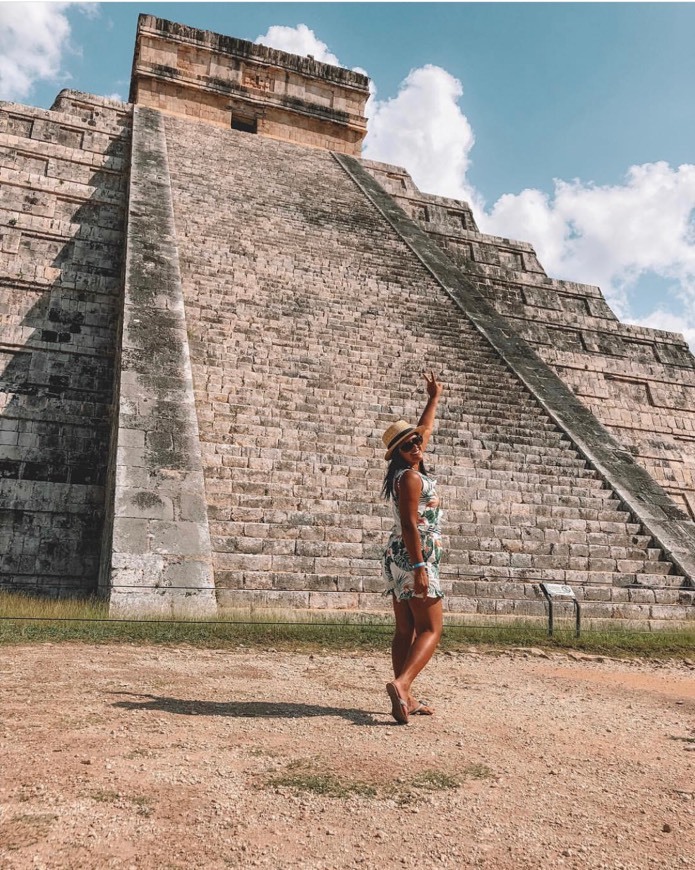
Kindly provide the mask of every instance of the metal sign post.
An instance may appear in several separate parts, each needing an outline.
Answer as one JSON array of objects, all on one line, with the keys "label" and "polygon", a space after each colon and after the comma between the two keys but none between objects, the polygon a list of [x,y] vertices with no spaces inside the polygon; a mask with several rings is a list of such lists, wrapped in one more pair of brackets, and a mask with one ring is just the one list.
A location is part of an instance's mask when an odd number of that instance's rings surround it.
[{"label": "metal sign post", "polygon": [[572,601],[574,606],[576,629],[575,636],[579,638],[581,627],[581,610],[580,605],[572,588],[568,585],[556,583],[547,583],[541,582],[540,587],[548,603],[548,613],[549,621],[548,630],[549,636],[553,637],[554,627],[554,600],[567,600]]}]

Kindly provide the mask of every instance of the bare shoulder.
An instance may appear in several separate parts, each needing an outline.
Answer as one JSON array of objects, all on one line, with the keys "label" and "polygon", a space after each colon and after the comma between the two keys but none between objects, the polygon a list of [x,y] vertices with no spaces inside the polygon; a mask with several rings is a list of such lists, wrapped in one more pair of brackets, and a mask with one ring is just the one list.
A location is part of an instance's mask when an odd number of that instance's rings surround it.
[{"label": "bare shoulder", "polygon": [[404,495],[414,494],[418,494],[421,492],[423,484],[422,479],[419,473],[413,469],[407,469],[401,476],[399,480],[400,490]]}]

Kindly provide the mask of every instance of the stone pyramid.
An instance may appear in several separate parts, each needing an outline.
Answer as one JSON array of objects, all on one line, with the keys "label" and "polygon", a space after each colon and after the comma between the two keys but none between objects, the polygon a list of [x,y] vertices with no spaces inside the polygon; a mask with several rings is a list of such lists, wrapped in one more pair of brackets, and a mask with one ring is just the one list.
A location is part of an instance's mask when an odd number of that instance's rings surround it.
[{"label": "stone pyramid", "polygon": [[50,111],[0,103],[0,198],[3,406],[0,415],[0,588],[59,596],[100,592],[118,613],[212,614],[222,607],[371,612],[388,610],[378,566],[390,525],[388,506],[378,497],[385,468],[380,435],[395,418],[417,419],[422,407],[420,372],[433,367],[447,385],[430,458],[444,498],[446,525],[444,583],[446,609],[469,619],[544,618],[543,582],[568,583],[580,600],[585,620],[655,628],[695,619],[695,361],[681,336],[619,323],[596,287],[548,278],[529,244],[480,233],[468,204],[420,192],[404,169],[359,159],[369,81],[357,73],[148,16],[140,16],[129,104],[64,90]]}]

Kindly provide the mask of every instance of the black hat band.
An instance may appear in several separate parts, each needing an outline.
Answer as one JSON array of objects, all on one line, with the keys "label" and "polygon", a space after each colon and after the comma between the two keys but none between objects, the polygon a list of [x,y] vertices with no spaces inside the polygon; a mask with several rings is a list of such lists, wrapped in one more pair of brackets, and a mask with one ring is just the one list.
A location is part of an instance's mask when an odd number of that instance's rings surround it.
[{"label": "black hat band", "polygon": [[391,440],[387,446],[387,450],[388,450],[401,439],[405,437],[414,431],[416,427],[409,427],[409,428],[400,432]]}]

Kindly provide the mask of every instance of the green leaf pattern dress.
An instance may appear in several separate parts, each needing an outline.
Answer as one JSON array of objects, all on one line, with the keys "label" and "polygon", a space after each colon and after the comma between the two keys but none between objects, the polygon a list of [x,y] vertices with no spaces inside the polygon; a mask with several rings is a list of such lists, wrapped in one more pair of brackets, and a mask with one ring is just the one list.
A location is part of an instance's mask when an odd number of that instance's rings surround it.
[{"label": "green leaf pattern dress", "polygon": [[[428,598],[442,598],[439,566],[442,553],[441,538],[441,525],[443,513],[439,505],[440,501],[436,491],[436,480],[417,471],[422,481],[422,489],[418,504],[418,531],[420,536],[423,557],[429,577]],[[402,469],[395,476],[391,503],[394,523],[384,555],[382,565],[383,576],[387,583],[384,595],[393,594],[399,601],[414,598],[414,571],[403,539],[398,500],[398,482],[407,469]]]}]

